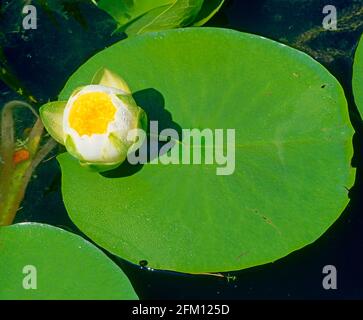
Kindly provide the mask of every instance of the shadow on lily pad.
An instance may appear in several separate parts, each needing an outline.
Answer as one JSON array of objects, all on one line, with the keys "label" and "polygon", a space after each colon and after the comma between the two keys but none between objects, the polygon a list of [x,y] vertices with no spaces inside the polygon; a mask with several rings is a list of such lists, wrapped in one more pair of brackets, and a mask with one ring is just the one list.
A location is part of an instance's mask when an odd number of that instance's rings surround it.
[{"label": "shadow on lily pad", "polygon": [[[174,129],[181,138],[182,129],[179,124],[173,121],[171,113],[165,109],[165,100],[162,94],[154,88],[148,88],[134,93],[133,96],[137,104],[146,112],[148,119],[147,138],[144,143],[148,147],[143,146],[134,152],[137,157],[142,150],[146,150],[147,154],[145,158],[147,159],[146,163],[147,163],[162,155],[160,151],[163,146],[170,141],[159,141],[159,136],[151,135],[150,130],[150,122],[157,122],[158,130],[158,134],[165,129]],[[144,164],[145,163],[131,164],[127,159],[117,168],[100,174],[105,177],[110,178],[118,178],[130,176],[135,174],[141,170]],[[154,151],[150,148],[151,144],[157,146]],[[163,153],[167,152],[173,147],[173,143],[168,150],[163,150]]]}]

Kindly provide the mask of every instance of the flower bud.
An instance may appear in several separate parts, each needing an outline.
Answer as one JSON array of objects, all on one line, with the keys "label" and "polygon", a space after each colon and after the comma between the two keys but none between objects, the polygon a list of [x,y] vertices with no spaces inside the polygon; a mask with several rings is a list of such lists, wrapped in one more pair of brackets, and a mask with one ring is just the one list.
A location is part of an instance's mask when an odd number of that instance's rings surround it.
[{"label": "flower bud", "polygon": [[101,73],[94,77],[99,84],[92,84],[75,90],[67,102],[63,103],[49,103],[41,108],[41,117],[49,133],[59,142],[63,144],[71,155],[79,160],[82,165],[97,171],[107,171],[119,166],[126,158],[128,153],[136,142],[137,136],[130,137],[129,132],[135,129],[146,130],[146,114],[135,102],[126,83],[108,70],[103,69]]}]

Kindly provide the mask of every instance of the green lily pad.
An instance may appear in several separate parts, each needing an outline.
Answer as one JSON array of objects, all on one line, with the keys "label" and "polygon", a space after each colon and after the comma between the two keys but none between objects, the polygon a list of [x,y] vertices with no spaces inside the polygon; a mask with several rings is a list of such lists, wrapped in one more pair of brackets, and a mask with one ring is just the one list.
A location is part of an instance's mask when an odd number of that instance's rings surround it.
[{"label": "green lily pad", "polygon": [[360,111],[361,116],[363,116],[363,36],[362,36],[358,45],[358,47],[355,56],[353,72],[353,88],[355,100],[357,106],[359,111]]},{"label": "green lily pad", "polygon": [[[325,68],[305,54],[281,44],[261,37],[229,30],[210,28],[192,28],[151,33],[120,42],[94,56],[74,73],[59,96],[64,101],[76,87],[87,84],[98,69],[105,67],[124,77],[133,92],[138,104],[144,108],[151,120],[156,119],[165,127],[187,128],[236,129],[235,172],[230,175],[216,175],[217,164],[192,165],[180,164],[176,165],[148,164],[138,167],[123,166],[117,171],[103,176],[85,171],[66,153],[58,157],[62,170],[62,194],[70,217],[81,230],[98,244],[111,252],[135,263],[146,259],[149,267],[195,273],[237,270],[274,261],[315,241],[333,224],[348,203],[348,189],[352,186],[355,172],[350,163],[353,154],[352,141],[353,131],[349,121],[346,99],[339,83]],[[207,144],[200,144],[197,148],[206,149]]]},{"label": "green lily pad", "polygon": [[24,223],[0,228],[0,300],[14,299],[18,300],[23,299],[47,299],[138,299],[126,275],[101,251],[87,241],[76,235],[55,227],[34,223]]}]

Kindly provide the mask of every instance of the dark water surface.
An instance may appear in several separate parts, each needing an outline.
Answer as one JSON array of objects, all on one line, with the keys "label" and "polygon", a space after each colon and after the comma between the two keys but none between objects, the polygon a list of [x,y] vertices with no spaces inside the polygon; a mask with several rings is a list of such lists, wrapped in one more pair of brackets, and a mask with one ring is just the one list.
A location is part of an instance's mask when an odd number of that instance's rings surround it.
[{"label": "dark water surface", "polygon": [[[261,35],[283,42],[307,52],[327,67],[343,85],[348,99],[352,122],[357,132],[354,138],[355,154],[353,165],[357,167],[356,184],[350,193],[351,202],[339,219],[318,241],[274,263],[236,272],[225,273],[225,278],[210,276],[196,276],[160,271],[152,271],[144,267],[134,265],[116,257],[112,257],[128,275],[141,298],[162,299],[199,298],[226,299],[258,299],[262,298],[291,299],[295,298],[320,299],[330,298],[334,299],[363,298],[363,253],[362,126],[352,98],[351,85],[353,52],[363,28],[363,16],[355,15],[363,6],[363,1],[277,0],[236,1],[229,1],[223,9],[208,25],[226,27]],[[115,27],[113,19],[86,4],[71,9],[72,16],[61,11],[53,13],[39,10],[38,15],[39,19],[37,32],[22,30],[20,13],[23,1],[0,1],[7,9],[6,14],[0,15],[0,42],[10,66],[28,89],[42,102],[54,100],[67,79],[87,58],[123,37],[119,36],[110,36]],[[17,222],[26,221],[45,222],[81,234],[68,217],[62,202],[60,190],[60,170],[56,160],[52,158],[39,167],[28,189],[25,200],[17,218]],[[338,31],[313,32],[323,20],[322,8],[327,4],[335,5],[338,10]],[[322,267],[330,264],[336,266],[338,273],[338,290],[324,290],[322,286]],[[0,81],[0,105],[18,96]]]}]

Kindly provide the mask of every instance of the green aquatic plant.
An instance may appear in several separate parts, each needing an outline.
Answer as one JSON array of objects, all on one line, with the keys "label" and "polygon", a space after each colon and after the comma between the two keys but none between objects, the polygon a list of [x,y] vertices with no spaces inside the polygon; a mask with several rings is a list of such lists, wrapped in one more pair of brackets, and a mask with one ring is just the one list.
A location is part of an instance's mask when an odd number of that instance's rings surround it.
[{"label": "green aquatic plant", "polygon": [[17,299],[37,300],[42,299],[48,300],[93,299],[137,299],[137,296],[126,275],[100,250],[79,236],[55,227],[34,223],[24,223],[0,228],[0,283],[1,287],[0,294],[0,300]]},{"label": "green aquatic plant", "polygon": [[[64,203],[73,222],[89,237],[103,248],[134,263],[147,260],[149,267],[192,273],[218,272],[242,269],[274,261],[315,241],[335,222],[349,201],[348,190],[353,185],[355,172],[350,163],[353,153],[352,141],[353,131],[349,119],[346,99],[339,83],[325,68],[305,54],[276,42],[257,36],[224,29],[205,28],[199,29],[190,28],[151,33],[121,41],[94,56],[73,74],[60,94],[59,99],[67,99],[76,88],[90,82],[98,68],[105,67],[123,75],[132,90],[136,103],[143,106],[150,120],[157,120],[166,127],[187,128],[235,129],[236,169],[234,174],[227,176],[216,176],[215,171],[216,164],[186,165],[146,163],[142,166],[126,165],[103,175],[82,170],[67,152],[58,156],[62,171],[62,191]],[[193,146],[193,152],[205,152],[210,146],[197,139]],[[172,147],[186,146],[186,141],[181,140]],[[225,147],[221,143],[216,149]]]},{"label": "green aquatic plant", "polygon": [[[8,225],[12,223],[18,210],[28,184],[35,169],[39,164],[51,151],[56,146],[56,142],[51,138],[43,138],[44,127],[35,110],[27,103],[20,101],[11,101],[4,106],[1,112],[0,160],[0,226]],[[35,115],[37,120],[25,139],[19,144],[15,138],[15,129],[13,117],[13,110],[18,107],[27,108]]]},{"label": "green aquatic plant", "polygon": [[[44,135],[44,126],[35,110],[27,103],[20,101],[12,101],[4,105],[1,114],[0,172],[0,300],[15,299],[137,299],[137,295],[126,276],[120,269],[97,248],[82,238],[58,228],[35,223],[25,223],[12,225],[29,182],[35,169],[56,145],[56,141]],[[15,139],[15,132],[19,131],[13,118],[14,108],[28,108],[36,118],[34,126],[27,130],[26,138],[21,139]],[[49,130],[54,133],[56,129],[50,125]]]},{"label": "green aquatic plant", "polygon": [[151,0],[131,1],[101,0],[97,3],[99,7],[110,14],[119,24],[117,31],[125,32],[129,36],[141,34],[146,32],[177,28],[189,26],[201,26],[210,20],[218,11],[222,6],[225,0]]},{"label": "green aquatic plant", "polygon": [[125,81],[110,71],[102,68],[93,77],[90,85],[78,88],[72,93],[67,101],[59,101],[47,103],[40,110],[41,117],[45,126],[54,139],[65,146],[68,152],[80,161],[81,165],[96,171],[106,171],[118,167],[126,158],[129,152],[135,152],[133,147],[137,142],[142,143],[136,134],[132,135],[129,133],[138,130],[146,130],[147,122],[147,117],[145,113],[135,102]]},{"label": "green aquatic plant", "polygon": [[[262,37],[224,29],[200,28],[160,31],[160,29],[203,24],[218,11],[223,1],[186,1],[193,5],[174,12],[185,1],[138,1],[150,4],[147,9],[128,6],[118,7],[112,12],[120,28],[131,36],[152,31],[120,42],[98,53],[78,69],[68,80],[57,101],[45,104],[40,110],[41,118],[25,138],[16,142],[11,110],[18,104],[30,107],[22,102],[11,102],[2,110],[0,204],[0,226],[12,223],[34,168],[56,144],[52,139],[44,141],[43,125],[56,141],[66,146],[67,151],[57,156],[62,172],[62,196],[69,216],[81,231],[104,250],[135,263],[154,268],[201,274],[243,269],[277,260],[315,241],[336,221],[349,201],[348,192],[354,181],[355,169],[351,167],[353,130],[349,121],[346,98],[339,83],[325,68],[304,53]],[[78,236],[54,227],[32,223],[0,227],[0,281],[5,290],[0,291],[0,299],[133,299],[138,298],[124,273],[97,248]],[[158,162],[159,158],[170,160],[168,151],[142,164],[133,165],[125,158],[133,145],[123,146],[124,139],[117,138],[117,159],[113,163],[109,158],[85,159],[82,149],[67,131],[64,120],[70,120],[65,107],[73,107],[78,98],[88,94],[117,92],[110,88],[121,90],[114,99],[131,112],[133,125],[125,129],[146,128],[146,114],[149,121],[158,121],[162,129],[172,128],[179,133],[185,128],[235,130],[235,143],[213,137],[214,157],[219,152],[226,153],[230,142],[235,148],[235,172],[227,176],[216,176],[217,163],[190,164]],[[182,136],[172,141],[170,153],[181,147],[203,158],[212,146],[201,136],[190,143]],[[38,290],[24,291],[22,269],[30,263],[43,271]],[[361,44],[356,55],[354,84],[357,102],[361,96]],[[102,103],[103,108],[95,111],[94,125],[98,127],[105,118],[110,105]],[[95,127],[78,125],[79,130],[91,136]],[[97,170],[83,170],[80,163]],[[114,75],[110,70],[125,77],[125,81]]]}]

